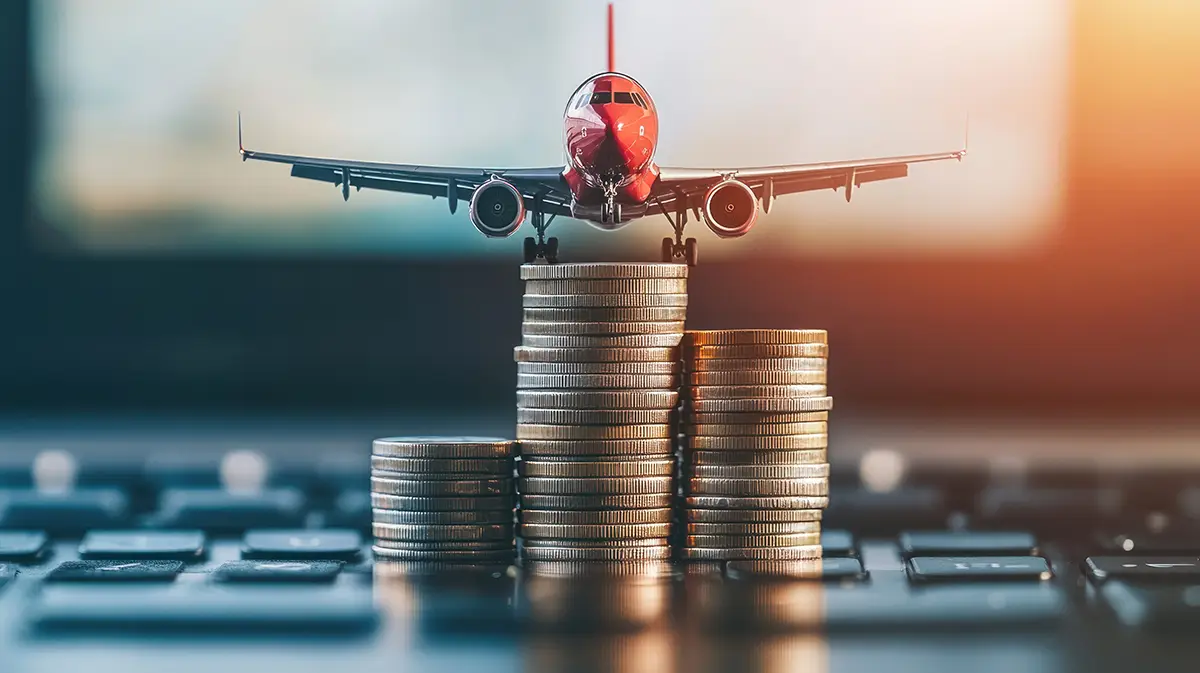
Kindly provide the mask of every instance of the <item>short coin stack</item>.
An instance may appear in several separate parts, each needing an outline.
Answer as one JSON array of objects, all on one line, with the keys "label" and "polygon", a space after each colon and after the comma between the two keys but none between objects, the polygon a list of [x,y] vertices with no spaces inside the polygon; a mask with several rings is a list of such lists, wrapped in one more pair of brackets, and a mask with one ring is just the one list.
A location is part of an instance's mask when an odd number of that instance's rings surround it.
[{"label": "short coin stack", "polygon": [[826,392],[827,335],[824,330],[759,330],[688,331],[682,345],[684,377],[680,454],[683,502],[679,510],[679,542],[681,558],[699,561],[793,562],[821,558],[820,519],[828,501],[827,420],[833,402]]},{"label": "short coin stack", "polygon": [[673,450],[674,411],[678,403],[679,348],[686,312],[686,266],[677,264],[588,263],[522,266],[521,277],[525,280],[523,342],[515,350],[518,372],[518,443],[519,537],[522,562],[528,569],[551,561],[571,564],[668,560],[675,466]]},{"label": "short coin stack", "polygon": [[371,498],[373,510],[374,551],[377,557],[394,561],[478,564],[508,564],[514,559],[513,515],[515,499],[513,462],[516,444],[511,440],[482,437],[394,437],[374,440],[371,462]]}]

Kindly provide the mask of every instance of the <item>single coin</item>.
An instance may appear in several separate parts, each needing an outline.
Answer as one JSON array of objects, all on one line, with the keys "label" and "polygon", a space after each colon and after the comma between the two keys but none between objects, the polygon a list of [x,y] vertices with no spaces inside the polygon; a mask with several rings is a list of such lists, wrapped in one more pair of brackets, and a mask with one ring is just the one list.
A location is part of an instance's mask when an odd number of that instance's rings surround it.
[{"label": "single coin", "polygon": [[685,436],[682,441],[682,446],[689,449],[710,450],[764,451],[811,449],[827,448],[829,436],[821,434],[805,434],[799,435],[724,436]]},{"label": "single coin", "polygon": [[518,474],[522,477],[598,478],[607,477],[632,477],[673,476],[676,462],[672,459],[664,459],[647,459],[635,461],[554,461],[523,460],[518,463]]},{"label": "single coin", "polygon": [[829,478],[789,479],[730,479],[694,477],[682,481],[688,493],[694,495],[757,496],[767,497],[784,496],[827,496],[829,489]]},{"label": "single coin", "polygon": [[739,523],[753,524],[782,523],[820,523],[824,511],[820,509],[704,509],[687,507],[680,510],[681,520],[690,523],[720,524]]},{"label": "single coin", "polygon": [[767,578],[786,579],[823,579],[823,565],[821,559],[811,560],[788,561],[784,560],[741,560],[729,561],[726,565],[726,574],[732,579],[763,579]]},{"label": "single coin", "polygon": [[682,525],[685,533],[690,535],[761,536],[799,534],[819,535],[821,528],[820,521],[798,521],[796,522],[724,522],[720,523],[706,522],[689,522]]},{"label": "single coin", "polygon": [[530,280],[525,283],[525,294],[530,295],[635,294],[681,294],[687,292],[687,278],[639,278],[637,279],[574,279]]},{"label": "single coin", "polygon": [[515,558],[515,549],[476,551],[428,551],[395,549],[374,545],[371,550],[377,557],[388,559],[407,561],[451,562],[479,564],[486,563],[511,563]]},{"label": "single coin", "polygon": [[524,477],[520,481],[520,494],[569,495],[594,494],[598,495],[617,494],[651,494],[672,493],[674,489],[674,479],[669,477],[629,477],[581,478]]},{"label": "single coin", "polygon": [[544,321],[523,321],[521,332],[525,335],[550,335],[581,336],[659,334],[679,335],[683,333],[684,321],[636,322],[566,322]]},{"label": "single coin", "polygon": [[666,347],[673,348],[678,346],[679,334],[610,335],[600,336],[531,335],[526,333],[522,338],[522,345],[527,347],[544,348],[653,348]]},{"label": "single coin", "polygon": [[727,359],[804,358],[826,358],[828,354],[828,345],[820,343],[809,343],[807,344],[773,345],[719,345],[705,346],[689,345],[683,349],[684,360]]},{"label": "single coin", "polygon": [[688,268],[686,264],[669,263],[616,262],[589,262],[585,263],[551,264],[523,264],[520,269],[521,280],[572,279],[592,278],[597,279],[666,278],[688,278]]},{"label": "single coin", "polygon": [[768,465],[687,465],[683,471],[684,476],[691,477],[729,479],[782,479],[829,478],[829,466],[826,462],[816,464]]},{"label": "single coin", "polygon": [[665,423],[642,425],[556,425],[522,424],[518,423],[517,428],[517,439],[566,440],[644,439],[657,439],[670,438],[673,434],[670,424]]},{"label": "single coin", "polygon": [[671,548],[667,546],[640,546],[623,548],[615,547],[590,547],[584,548],[562,547],[522,547],[521,558],[528,561],[566,562],[599,561],[615,562],[620,561],[637,561],[668,560],[671,555]]},{"label": "single coin", "polygon": [[672,439],[644,439],[642,440],[521,440],[520,445],[521,457],[574,456],[655,456],[674,455],[674,443]]},{"label": "single coin", "polygon": [[614,347],[594,348],[548,348],[519,346],[514,348],[514,359],[519,362],[564,363],[607,363],[630,362],[651,362],[676,364],[678,358],[678,349],[673,347],[645,348]]},{"label": "single coin", "polygon": [[777,547],[790,547],[814,545],[820,545],[820,532],[768,535],[687,535],[683,537],[685,546],[689,547],[712,548],[754,548]]},{"label": "single coin", "polygon": [[728,330],[688,330],[686,338],[689,344],[697,346],[716,345],[767,344],[791,344],[828,343],[828,334],[826,330],[816,329],[732,329]]},{"label": "single coin", "polygon": [[826,372],[828,363],[824,352],[817,348],[820,344],[809,344],[814,353],[821,352],[819,356],[789,358],[773,358],[769,357],[753,358],[699,358],[691,357],[692,353],[684,353],[682,358],[685,371],[698,373],[703,372]]},{"label": "single coin", "polygon": [[373,523],[413,525],[491,524],[511,524],[515,518],[511,510],[500,509],[494,510],[408,511],[374,508],[372,512]]},{"label": "single coin", "polygon": [[374,541],[374,546],[395,550],[434,552],[455,551],[467,551],[484,552],[508,550],[514,548],[514,540],[510,535],[507,539],[485,540],[400,540],[377,537]]},{"label": "single coin", "polygon": [[452,496],[497,496],[512,493],[514,480],[508,478],[498,479],[446,480],[414,479],[397,479],[372,476],[370,482],[372,492],[391,495],[421,497]]},{"label": "single coin", "polygon": [[600,510],[520,510],[518,513],[521,524],[586,525],[628,525],[635,524],[668,523],[672,520],[673,509],[664,507],[649,509]]},{"label": "single coin", "polygon": [[699,412],[762,412],[766,411],[795,412],[827,411],[832,409],[833,401],[831,397],[819,397],[773,398],[719,399],[706,399],[688,400],[686,408],[690,411]]},{"label": "single coin", "polygon": [[688,297],[687,293],[661,294],[627,293],[623,292],[607,294],[532,294],[527,290],[522,299],[522,306],[526,308],[610,308],[687,307]]},{"label": "single coin", "polygon": [[534,362],[518,362],[517,367],[518,375],[625,375],[647,376],[678,375],[681,369],[679,362],[626,362],[574,363]]},{"label": "single coin", "polygon": [[371,456],[371,469],[391,472],[421,474],[441,474],[446,473],[511,475],[513,468],[513,460],[509,458],[495,459],[491,458],[477,459],[431,459],[397,458],[386,456]]},{"label": "single coin", "polygon": [[424,524],[393,524],[376,522],[372,526],[372,533],[376,540],[412,541],[421,542],[444,541],[459,541],[468,542],[504,540],[513,538],[513,526],[509,524],[428,525]]},{"label": "single coin", "polygon": [[812,421],[808,422],[784,423],[738,424],[685,424],[680,428],[683,434],[691,436],[752,436],[826,434],[828,429],[828,423],[824,421]]},{"label": "single coin", "polygon": [[517,390],[518,407],[576,409],[672,409],[678,404],[678,393],[673,390],[587,391],[589,390]]},{"label": "single coin", "polygon": [[772,398],[785,398],[823,396],[827,394],[827,386],[819,384],[803,384],[799,385],[740,385],[718,386],[685,386],[683,390],[688,398],[693,400],[710,399]]},{"label": "single coin", "polygon": [[585,525],[581,524],[568,525],[552,524],[530,524],[522,523],[518,529],[518,534],[524,539],[568,539],[591,540],[664,538],[670,534],[671,523],[622,524]]},{"label": "single coin", "polygon": [[573,495],[555,495],[523,494],[519,497],[522,514],[535,510],[547,510],[556,511],[569,510],[604,511],[613,510],[658,509],[671,507],[675,498],[675,493],[654,493],[650,494],[619,494],[599,495],[595,494]]},{"label": "single coin", "polygon": [[676,375],[633,375],[611,374],[584,374],[562,375],[530,374],[518,373],[517,384],[518,389],[652,389],[656,388],[675,389],[679,383]]},{"label": "single coin", "polygon": [[535,538],[523,537],[518,539],[518,549],[541,548],[570,548],[579,549],[604,548],[666,547],[671,543],[667,535],[657,536],[658,537],[595,539],[563,538]]},{"label": "single coin", "polygon": [[685,498],[685,504],[688,508],[721,510],[736,509],[767,510],[772,509],[793,510],[821,510],[828,507],[828,497],[804,496],[778,497],[749,496],[699,495],[690,495]]},{"label": "single coin", "polygon": [[510,479],[514,477],[513,472],[502,474],[460,473],[450,473],[446,472],[430,473],[399,472],[389,470],[373,469],[370,472],[371,476],[386,479],[409,480],[465,481],[472,481],[480,479]]},{"label": "single coin", "polygon": [[423,497],[401,496],[372,492],[371,497],[372,508],[389,509],[411,512],[446,511],[467,511],[500,510],[511,511],[515,503],[515,496],[510,494],[498,496],[467,497]]},{"label": "single coin", "polygon": [[686,307],[644,307],[640,308],[624,307],[605,308],[601,307],[561,308],[523,308],[523,321],[597,322],[639,322],[682,321],[686,320]]},{"label": "single coin", "polygon": [[663,561],[572,562],[563,561],[549,562],[523,560],[521,566],[522,572],[545,577],[586,577],[601,576],[639,578],[662,578],[674,575],[674,569],[671,563]]},{"label": "single coin", "polygon": [[807,449],[805,450],[777,451],[711,451],[691,450],[684,452],[685,464],[690,468],[716,466],[784,466],[828,463],[827,449]]},{"label": "single coin", "polygon": [[680,550],[681,557],[688,560],[711,561],[760,560],[814,560],[822,558],[822,548],[820,544],[788,547],[740,548],[711,548],[685,547]]},{"label": "single coin", "polygon": [[683,383],[689,386],[771,385],[827,384],[827,372],[823,370],[793,371],[751,371],[708,371],[690,372],[685,375]]},{"label": "single coin", "polygon": [[757,425],[799,423],[822,421],[827,421],[829,417],[828,411],[801,412],[703,412],[688,411],[684,414],[682,419],[685,423],[695,425],[720,424],[743,425]]},{"label": "single coin", "polygon": [[514,441],[508,439],[484,437],[455,437],[415,436],[413,437],[392,437],[376,439],[372,445],[373,455],[403,458],[446,459],[469,458],[505,458],[514,454]]},{"label": "single coin", "polygon": [[640,425],[666,424],[671,422],[675,410],[575,410],[520,408],[516,411],[518,424],[572,425],[580,426],[587,425],[599,426],[632,424]]}]

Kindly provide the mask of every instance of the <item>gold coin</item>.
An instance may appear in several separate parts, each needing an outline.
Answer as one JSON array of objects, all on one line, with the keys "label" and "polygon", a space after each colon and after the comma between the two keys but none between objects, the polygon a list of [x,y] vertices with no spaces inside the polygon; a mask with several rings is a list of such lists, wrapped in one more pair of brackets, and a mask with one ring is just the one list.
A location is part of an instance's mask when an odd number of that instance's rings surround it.
[{"label": "gold coin", "polygon": [[726,451],[784,451],[806,449],[822,449],[828,447],[828,434],[804,434],[800,435],[725,436],[707,436],[687,435],[682,438],[681,445],[686,449]]},{"label": "gold coin", "polygon": [[821,343],[789,344],[748,344],[726,345],[695,345],[685,343],[683,352],[685,360],[700,359],[756,359],[779,358],[793,359],[802,358],[827,358],[829,345]]},{"label": "gold coin", "polygon": [[818,411],[814,412],[688,412],[683,417],[684,423],[697,424],[779,424],[821,421],[827,421],[829,416],[828,411]]},{"label": "gold coin", "polygon": [[828,344],[828,334],[826,330],[816,329],[733,329],[729,330],[688,330],[685,342],[691,345],[699,346],[757,344],[808,344],[813,343]]},{"label": "gold coin", "polygon": [[832,409],[833,401],[832,397],[761,398],[727,399],[707,399],[687,400],[684,411],[695,412],[802,412],[825,411]]},{"label": "gold coin", "polygon": [[[823,372],[827,370],[828,361],[824,356],[814,357],[775,358],[765,357],[735,358],[698,358],[688,352],[683,352],[683,369],[687,372],[734,372],[738,373],[749,372],[763,373],[768,372],[793,372],[804,373]],[[808,346],[818,346],[816,343]]]},{"label": "gold coin", "polygon": [[736,424],[684,424],[680,427],[682,433],[689,436],[747,436],[825,434],[828,430],[828,423],[824,421],[811,421],[809,422],[782,423]]},{"label": "gold coin", "polygon": [[548,335],[526,334],[522,335],[522,346],[537,348],[674,348],[678,346],[680,333],[667,334],[603,335]]},{"label": "gold coin", "polygon": [[739,497],[772,497],[809,496],[824,497],[828,495],[829,487],[829,478],[773,479],[740,479],[693,477],[682,480],[689,495],[709,495]]},{"label": "gold coin", "polygon": [[718,450],[714,451],[692,450],[685,452],[684,457],[688,465],[693,467],[702,466],[785,466],[827,463],[827,449],[816,449],[765,451],[738,451]]},{"label": "gold coin", "polygon": [[819,384],[800,384],[796,385],[723,385],[701,386],[686,386],[682,389],[688,397],[693,400],[710,399],[778,398],[788,398],[825,396],[827,392],[827,386]]}]

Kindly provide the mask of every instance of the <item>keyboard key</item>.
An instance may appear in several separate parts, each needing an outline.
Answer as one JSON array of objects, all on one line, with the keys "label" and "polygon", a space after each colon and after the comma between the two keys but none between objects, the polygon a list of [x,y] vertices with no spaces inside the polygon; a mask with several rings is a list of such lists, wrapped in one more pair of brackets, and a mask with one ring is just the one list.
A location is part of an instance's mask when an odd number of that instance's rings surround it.
[{"label": "keyboard key", "polygon": [[848,531],[840,530],[823,530],[821,533],[822,552],[824,557],[852,557],[857,556],[857,549],[854,538]]},{"label": "keyboard key", "polygon": [[9,582],[14,579],[18,571],[17,566],[12,564],[0,563],[0,590]]},{"label": "keyboard key", "polygon": [[163,493],[160,502],[160,511],[151,518],[151,526],[166,528],[196,528],[208,531],[225,531],[238,532],[255,528],[298,528],[304,525],[304,498],[297,489],[275,489],[254,493],[234,493],[216,490],[171,489]]},{"label": "keyboard key", "polygon": [[6,561],[30,563],[39,561],[48,550],[48,539],[45,533],[34,531],[0,531],[0,561]]},{"label": "keyboard key", "polygon": [[327,559],[331,560],[354,561],[359,558],[362,545],[362,536],[355,530],[323,529],[321,530],[265,531],[250,531],[244,536],[242,558],[248,559],[313,560]]},{"label": "keyboard key", "polygon": [[968,532],[946,531],[902,532],[898,538],[901,554],[906,557],[921,556],[1030,556],[1036,553],[1036,540],[1032,534],[1023,532]]},{"label": "keyboard key", "polygon": [[911,487],[885,492],[874,492],[863,490],[835,491],[831,493],[830,503],[822,518],[823,525],[832,528],[843,528],[853,530],[860,535],[869,536],[894,535],[903,530],[918,528],[936,529],[945,527],[950,512],[940,491],[932,488]]},{"label": "keyboard key", "polygon": [[79,548],[80,556],[85,559],[158,560],[198,561],[204,557],[206,541],[202,531],[90,531],[84,537]]},{"label": "keyboard key", "polygon": [[185,566],[179,561],[90,561],[70,561],[62,563],[46,576],[47,582],[104,582],[151,581],[168,582],[174,580]]},{"label": "keyboard key", "polygon": [[1084,563],[1084,570],[1093,581],[1099,583],[1112,579],[1118,579],[1133,582],[1167,582],[1200,584],[1200,557],[1140,556],[1089,556]]},{"label": "keyboard key", "polygon": [[190,637],[199,633],[218,633],[245,636],[264,634],[291,636],[302,633],[324,636],[366,633],[374,629],[379,619],[369,588],[301,586],[241,586],[234,590],[219,585],[182,583],[168,586],[107,587],[47,586],[29,607],[29,618],[35,629],[44,632],[170,633]]},{"label": "keyboard key", "polygon": [[332,582],[341,571],[342,563],[333,561],[234,561],[223,564],[213,572],[213,580],[217,582]]},{"label": "keyboard key", "polygon": [[1153,585],[1137,584],[1121,581],[1109,581],[1100,585],[1098,592],[1104,602],[1108,604],[1119,622],[1128,627],[1158,631],[1181,631],[1193,636],[1200,621],[1200,585],[1177,585],[1163,584]]},{"label": "keyboard key", "polygon": [[1174,526],[1162,531],[1115,532],[1100,532],[1095,535],[1095,542],[1098,550],[1111,554],[1166,555],[1200,555],[1200,531],[1193,527]]},{"label": "keyboard key", "polygon": [[324,522],[326,526],[352,529],[357,530],[369,530],[372,520],[371,504],[369,491],[363,490],[354,490],[350,491],[344,491],[337,496],[331,510],[327,512]]},{"label": "keyboard key", "polygon": [[118,528],[127,523],[129,515],[128,498],[120,491],[113,489],[90,489],[67,492],[0,491],[0,528],[13,529],[33,529],[46,531],[53,535],[80,533],[92,528]]},{"label": "keyboard key", "polygon": [[987,489],[978,499],[975,523],[990,529],[1024,529],[1039,533],[1046,533],[1077,538],[1094,530],[1096,522],[1117,517],[1121,507],[1121,493],[1113,489],[1029,489],[1004,487]]},{"label": "keyboard key", "polygon": [[1040,580],[1050,579],[1051,572],[1048,564],[1044,558],[1033,556],[965,557],[913,557],[908,562],[909,576],[914,582],[956,581]]},{"label": "keyboard key", "polygon": [[731,561],[726,564],[726,575],[732,579],[765,580],[820,579],[824,581],[863,580],[866,575],[860,561],[854,558],[825,558],[819,562],[797,561]]}]

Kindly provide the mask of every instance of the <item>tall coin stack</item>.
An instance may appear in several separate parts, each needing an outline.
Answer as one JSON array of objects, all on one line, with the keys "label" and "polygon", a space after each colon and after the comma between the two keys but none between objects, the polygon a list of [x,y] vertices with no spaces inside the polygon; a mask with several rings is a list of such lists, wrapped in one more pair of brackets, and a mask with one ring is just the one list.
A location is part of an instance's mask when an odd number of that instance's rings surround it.
[{"label": "tall coin stack", "polygon": [[822,511],[828,504],[827,422],[833,399],[827,396],[827,333],[823,330],[752,330],[688,331],[684,337],[682,351],[684,374],[680,452],[683,501],[679,514],[680,555],[687,560],[769,563],[817,560],[821,558],[820,527]]},{"label": "tall coin stack", "polygon": [[674,487],[673,418],[678,402],[679,347],[686,314],[686,265],[612,262],[550,265],[523,265],[520,276],[525,280],[523,341],[515,350],[518,372],[518,531],[521,561],[528,569],[550,562],[585,564],[596,562],[659,562],[668,559]]},{"label": "tall coin stack", "polygon": [[513,514],[515,502],[514,465],[515,442],[505,439],[481,437],[393,437],[374,440],[371,462],[371,497],[373,517],[374,552],[378,558],[392,561],[476,564],[508,564],[514,560]]}]

